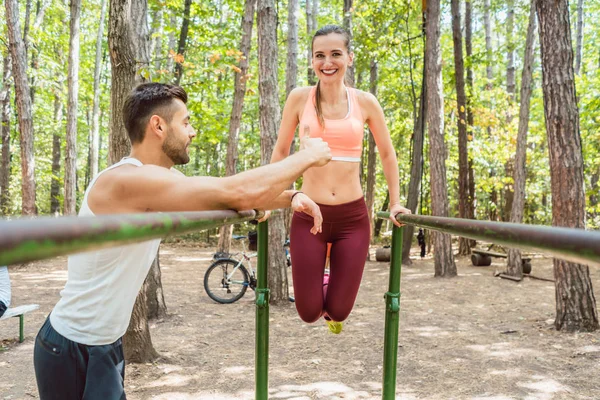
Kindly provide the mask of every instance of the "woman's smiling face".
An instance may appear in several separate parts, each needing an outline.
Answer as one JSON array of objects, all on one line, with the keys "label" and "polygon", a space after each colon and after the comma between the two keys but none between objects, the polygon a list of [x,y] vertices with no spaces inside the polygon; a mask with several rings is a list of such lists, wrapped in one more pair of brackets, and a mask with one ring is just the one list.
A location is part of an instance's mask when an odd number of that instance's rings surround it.
[{"label": "woman's smiling face", "polygon": [[318,79],[325,83],[333,82],[339,80],[343,81],[347,67],[352,66],[353,54],[348,52],[346,44],[346,39],[344,35],[336,33],[329,34],[315,37],[313,41],[312,48],[313,55],[312,60],[312,66]]}]

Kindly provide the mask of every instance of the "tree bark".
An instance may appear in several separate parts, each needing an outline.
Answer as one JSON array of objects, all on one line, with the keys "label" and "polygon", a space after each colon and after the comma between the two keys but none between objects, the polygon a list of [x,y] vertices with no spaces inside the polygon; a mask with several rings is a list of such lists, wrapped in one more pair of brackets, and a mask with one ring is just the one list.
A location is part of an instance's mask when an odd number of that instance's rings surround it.
[{"label": "tree bark", "polygon": [[34,141],[34,133],[31,98],[26,69],[27,62],[25,46],[20,34],[20,26],[17,0],[6,0],[5,4],[6,10],[6,21],[12,62],[19,130],[20,134],[22,179],[22,214],[27,215],[37,215],[36,203],[35,164],[33,149]]},{"label": "tree bark", "polygon": [[[137,74],[138,66],[149,65],[149,40],[147,22],[147,0],[111,0],[109,8],[109,28],[108,37],[111,60],[112,83],[111,96],[111,114],[109,152],[109,164],[115,163],[130,153],[130,143],[124,125],[121,112],[125,99],[136,83],[136,79],[141,82],[144,78]],[[136,299],[129,327],[123,339],[126,359],[129,362],[147,362],[155,359],[159,356],[153,348],[148,325],[147,292],[141,289]]]},{"label": "tree bark", "polygon": [[[353,7],[353,0],[344,0],[343,9],[343,26],[347,31],[349,35],[350,39],[350,43],[352,43],[353,29],[352,19]],[[347,68],[345,77],[346,83],[350,86],[355,87],[355,68],[353,64]]]},{"label": "tree bark", "polygon": [[50,211],[52,215],[57,216],[60,214],[61,207],[60,198],[60,186],[61,158],[62,137],[57,130],[61,126],[61,122],[63,117],[63,104],[60,97],[60,90],[56,90],[54,96],[54,118],[55,126],[53,134],[52,166],[52,173],[50,197]]},{"label": "tree bark", "polygon": [[[276,6],[274,0],[259,0],[257,7],[258,34],[259,88],[259,103],[261,147],[261,164],[264,165],[269,163],[276,140],[278,127],[280,122],[280,109],[278,91],[278,82],[277,77],[278,73],[278,53],[276,37],[276,27],[277,21]],[[285,255],[283,246],[284,242],[285,229],[282,214],[272,216],[269,220],[269,254],[268,281],[270,292],[270,303],[280,303],[288,301],[288,286]]]},{"label": "tree bark", "polygon": [[484,22],[486,50],[486,73],[487,81],[486,89],[488,90],[492,88],[493,72],[493,50],[491,32],[491,20],[490,16],[491,6],[491,0],[484,0]]},{"label": "tree bark", "polygon": [[7,52],[3,58],[2,90],[0,91],[1,121],[1,127],[0,132],[2,149],[0,167],[0,214],[5,215],[9,215],[10,203],[10,167],[11,161],[10,142],[11,138],[10,119],[10,87],[11,69],[12,69],[10,52]]},{"label": "tree bark", "polygon": [[[515,46],[513,38],[514,28],[514,0],[507,0],[506,34],[507,54],[507,63],[506,78],[507,92],[511,101],[513,101],[516,90],[514,56],[515,50]],[[509,113],[509,118],[513,117]]]},{"label": "tree bark", "polygon": [[[585,229],[585,200],[583,182],[583,164],[578,112],[574,81],[573,56],[567,0],[537,1],[537,11],[541,49],[544,108],[548,143],[551,181],[553,226],[561,226]],[[599,328],[595,299],[590,278],[588,266],[554,259],[554,268],[556,295],[556,314],[555,326],[557,330],[578,331],[593,331]]]},{"label": "tree bark", "polygon": [[[241,21],[242,36],[240,47],[241,54],[239,67],[240,71],[234,73],[234,95],[231,115],[228,136],[226,163],[226,175],[230,176],[235,174],[237,165],[238,155],[238,144],[244,100],[245,96],[248,67],[248,60],[250,56],[253,23],[256,5],[256,0],[246,0],[245,5],[245,10]],[[232,229],[233,225],[225,225],[220,228],[219,240],[217,248],[219,252],[229,252],[230,248]]]},{"label": "tree bark", "polygon": [[[192,0],[185,0],[184,9],[183,20],[179,40],[177,54],[183,56],[185,56],[187,37],[189,28],[190,12]],[[180,85],[181,78],[183,73],[183,65],[179,62],[175,62],[175,84]]]},{"label": "tree bark", "polygon": [[[535,4],[533,0],[530,7],[529,21],[526,39],[524,62],[522,74],[520,94],[520,105],[519,122],[513,178],[514,178],[514,195],[510,217],[510,222],[517,223],[522,223],[525,200],[526,162],[527,136],[529,117],[530,100],[532,84],[532,72],[535,44],[535,26],[536,28]],[[507,274],[511,276],[521,278],[523,273],[521,254],[520,250],[511,248],[508,252],[507,265]]]},{"label": "tree bark", "polygon": [[[445,162],[446,156],[444,137],[444,122],[442,72],[440,41],[440,0],[429,0],[427,4],[426,35],[426,63],[427,95],[428,103],[427,123],[429,135],[431,198],[432,216],[448,216],[448,198]],[[433,232],[435,257],[435,277],[453,277],[457,274],[452,251],[452,244],[450,235],[437,232]]]},{"label": "tree bark", "polygon": [[158,251],[155,259],[144,282],[142,289],[146,294],[147,315],[148,319],[157,319],[165,317],[167,313],[167,309],[162,286],[162,279],[159,258],[159,253]]},{"label": "tree bark", "polygon": [[[458,181],[459,193],[459,218],[468,218],[469,188],[469,168],[468,161],[466,109],[466,100],[463,53],[462,48],[462,40],[460,10],[460,0],[451,0],[454,57],[455,83],[457,95],[457,106],[458,116],[457,120],[458,128],[459,175]],[[459,255],[470,255],[471,242],[468,238],[459,237]]]},{"label": "tree bark", "polygon": [[100,108],[100,82],[102,62],[102,48],[103,32],[106,9],[106,0],[101,0],[101,9],[99,25],[97,30],[94,75],[94,82],[93,87],[94,95],[93,100],[92,123],[92,127],[90,135],[89,152],[89,162],[90,180],[92,180],[98,175],[99,141],[99,130]]},{"label": "tree bark", "polygon": [[[372,232],[374,216],[375,185],[376,173],[376,144],[372,133],[369,130],[368,139],[367,172],[366,187],[365,194],[366,192],[366,205],[368,212],[369,222],[371,229],[371,240],[372,238]],[[375,97],[377,92],[378,68],[378,64],[376,60],[372,58],[370,65],[370,91]]]},{"label": "tree bark", "polygon": [[575,65],[575,74],[578,75],[580,74],[581,66],[582,55],[583,37],[583,21],[584,15],[583,4],[583,0],[578,0],[577,5],[577,14],[576,37]]},{"label": "tree bark", "polygon": [[313,69],[311,64],[312,60],[312,38],[316,27],[312,25],[314,20],[313,15],[313,3],[318,0],[306,0],[305,10],[306,12],[307,36],[309,44],[307,50],[307,77],[308,85],[312,86],[316,84],[316,77]]},{"label": "tree bark", "polygon": [[[472,106],[472,101],[474,90],[474,80],[472,62],[473,64],[472,51],[472,11],[471,0],[465,0],[465,42],[467,62],[466,69],[467,91],[466,96],[467,130],[467,135],[468,143],[473,141],[474,133],[474,120]],[[471,219],[475,219],[475,189],[474,176],[473,159],[469,156],[468,166],[469,200],[467,204],[467,218]],[[476,244],[476,240],[469,240],[469,245],[472,249]]]},{"label": "tree bark", "polygon": [[79,45],[80,43],[79,34],[81,7],[81,0],[70,0],[70,35],[69,50],[68,73],[68,92],[67,115],[66,143],[65,160],[65,179],[64,183],[65,187],[64,210],[64,215],[76,215],[76,188],[77,166],[77,125],[78,93],[79,83],[78,79],[79,67]]}]

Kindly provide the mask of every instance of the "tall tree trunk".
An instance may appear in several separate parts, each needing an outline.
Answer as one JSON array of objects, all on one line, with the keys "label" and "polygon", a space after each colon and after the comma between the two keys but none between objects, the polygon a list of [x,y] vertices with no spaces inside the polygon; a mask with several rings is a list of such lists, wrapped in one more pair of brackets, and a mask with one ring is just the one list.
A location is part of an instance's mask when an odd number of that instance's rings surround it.
[{"label": "tall tree trunk", "polygon": [[70,0],[70,34],[69,51],[68,74],[68,95],[65,166],[65,179],[64,183],[65,187],[64,212],[65,215],[76,215],[76,188],[77,156],[77,126],[78,92],[79,84],[78,80],[79,64],[79,33],[81,6],[81,0]]},{"label": "tall tree trunk", "polygon": [[[234,95],[231,115],[228,136],[226,166],[226,175],[229,176],[236,174],[236,169],[238,157],[238,144],[242,113],[245,94],[248,68],[248,60],[250,55],[252,35],[252,30],[256,5],[256,0],[246,0],[245,5],[245,10],[241,21],[242,36],[240,46],[240,51],[242,55],[239,66],[240,71],[234,73]],[[221,226],[217,249],[221,252],[229,252],[233,225]]]},{"label": "tall tree trunk", "polygon": [[[427,98],[428,102],[427,109],[427,123],[429,135],[431,198],[432,215],[446,217],[448,213],[448,198],[445,162],[446,156],[444,137],[444,127],[443,92],[441,62],[440,35],[440,0],[429,0],[427,4],[426,35],[426,59]],[[434,238],[435,266],[435,277],[451,277],[457,275],[452,249],[451,235],[433,231]]]},{"label": "tall tree trunk", "polygon": [[[374,216],[375,185],[376,173],[376,144],[372,133],[369,130],[368,137],[367,170],[366,187],[365,191],[366,195],[366,205],[368,212],[369,223],[371,228],[371,239],[372,237],[372,232]],[[378,62],[373,58],[370,63],[370,93],[376,96],[377,91],[378,69]]]},{"label": "tall tree trunk", "polygon": [[106,9],[106,0],[101,0],[101,11],[99,24],[97,32],[96,43],[95,65],[94,70],[94,80],[93,89],[94,93],[93,102],[92,123],[92,127],[90,135],[89,152],[89,162],[90,180],[92,180],[98,175],[99,141],[99,130],[100,108],[100,84],[102,61],[102,48],[103,32]]},{"label": "tall tree trunk", "polygon": [[584,15],[583,4],[583,0],[578,0],[577,5],[577,14],[576,37],[575,65],[575,74],[578,75],[580,74],[582,56],[583,36],[583,21]]},{"label": "tall tree trunk", "polygon": [[167,313],[167,309],[163,292],[159,256],[159,252],[157,252],[156,258],[155,258],[147,276],[145,280],[141,291],[146,293],[147,319],[157,319],[165,317]]},{"label": "tall tree trunk", "polygon": [[[585,229],[585,200],[583,182],[583,164],[579,125],[579,117],[574,83],[573,54],[570,30],[568,0],[537,1],[537,13],[539,24],[542,66],[544,107],[549,153],[551,182],[553,226],[561,226]],[[588,266],[554,259],[554,268],[556,295],[556,314],[555,326],[557,330],[564,329],[568,331],[593,331],[599,328],[596,304]]]},{"label": "tall tree trunk", "polygon": [[[177,43],[174,31],[173,30],[169,30],[168,37],[168,46],[169,52],[170,54],[171,50],[175,51]],[[170,71],[171,70],[173,69],[174,59],[173,57],[169,57],[167,61],[167,65],[166,69]],[[169,21],[170,26],[176,26],[177,21],[176,16],[175,14],[172,14],[170,18],[170,23]]]},{"label": "tall tree trunk", "polygon": [[[57,216],[60,214],[61,207],[60,200],[60,186],[61,158],[62,137],[58,130],[61,126],[61,122],[63,117],[63,104],[60,97],[61,90],[55,90],[54,99],[54,122],[53,139],[52,162],[52,173],[50,197],[50,211],[52,215]],[[63,83],[59,83],[60,86]]]},{"label": "tall tree trunk", "polygon": [[[472,101],[474,90],[474,86],[472,48],[472,11],[471,0],[465,0],[465,42],[467,61],[466,70],[467,88],[467,96],[466,100],[467,106],[467,134],[468,142],[472,142],[474,134],[474,120],[472,106]],[[469,156],[468,166],[469,200],[467,204],[467,218],[471,219],[475,219],[475,188],[474,177],[473,158]],[[469,246],[474,247],[476,243],[474,240],[469,240]],[[471,153],[468,149],[468,154]]]},{"label": "tall tree trunk", "polygon": [[492,89],[493,71],[493,51],[491,31],[491,20],[490,16],[491,10],[491,0],[484,0],[484,22],[486,50],[486,72],[487,82],[486,89]]},{"label": "tall tree trunk", "polygon": [[[111,0],[109,10],[109,27],[108,38],[111,60],[112,86],[111,95],[111,114],[109,152],[109,164],[115,163],[130,153],[130,143],[124,125],[121,112],[125,99],[136,83],[137,63],[147,65],[149,61],[149,42],[147,22],[147,0]],[[158,355],[153,347],[148,326],[147,291],[141,290],[136,299],[129,327],[123,339],[126,358],[128,362],[146,362],[156,359]],[[143,77],[137,76],[140,82]]]},{"label": "tall tree trunk", "polygon": [[4,215],[8,215],[10,206],[10,162],[11,158],[10,147],[10,96],[10,87],[11,69],[12,69],[10,52],[7,52],[3,58],[2,89],[0,93],[1,121],[0,135],[2,148],[0,166],[0,214]]},{"label": "tall tree trunk", "polygon": [[22,185],[22,214],[27,215],[33,215],[37,214],[36,202],[35,163],[33,150],[34,138],[32,107],[26,69],[26,53],[25,46],[20,34],[20,26],[17,0],[6,0],[5,4],[6,10],[6,19],[12,63],[15,88],[15,94],[18,117],[21,151]]},{"label": "tall tree trunk", "polygon": [[[185,55],[188,32],[189,28],[190,12],[192,0],[185,0],[184,9],[183,20],[179,40],[177,54],[183,56]],[[183,72],[183,67],[182,62],[176,62],[175,67],[175,84],[179,86]]]},{"label": "tall tree trunk", "polygon": [[311,65],[312,57],[312,37],[316,28],[313,24],[314,19],[313,16],[313,3],[319,0],[306,0],[305,9],[306,13],[307,35],[308,46],[307,51],[307,79],[308,85],[316,85],[316,77]]},{"label": "tall tree trunk", "polygon": [[[258,34],[259,88],[260,134],[261,138],[261,165],[268,164],[275,144],[280,120],[280,109],[278,91],[278,53],[276,35],[277,14],[274,0],[259,0],[257,7]],[[285,238],[285,228],[282,214],[271,216],[269,223],[269,251],[268,282],[270,289],[270,302],[279,303],[288,301],[288,286],[285,255],[283,246]]]},{"label": "tall tree trunk", "polygon": [[[466,109],[466,100],[464,70],[464,64],[462,46],[462,40],[460,10],[460,0],[451,0],[453,38],[454,50],[454,60],[455,80],[457,96],[458,126],[459,177],[458,179],[459,195],[459,218],[468,218],[469,188],[469,170],[468,161]],[[470,239],[459,237],[459,255],[467,255],[470,253]]]},{"label": "tall tree trunk", "polygon": [[[516,148],[514,171],[514,197],[510,217],[510,222],[517,223],[522,223],[525,200],[526,164],[527,134],[528,129],[530,101],[532,82],[532,73],[535,44],[535,29],[536,25],[535,6],[535,0],[533,0],[530,7],[529,21],[526,39],[524,62],[522,74],[520,94],[520,102],[519,124]],[[512,276],[522,278],[522,265],[521,252],[517,249],[510,248],[508,252],[507,267],[507,273]]]},{"label": "tall tree trunk", "polygon": [[[507,92],[509,100],[508,108],[506,116],[507,125],[510,126],[513,120],[513,111],[512,109],[515,98],[516,87],[515,76],[515,67],[514,63],[515,57],[514,28],[514,0],[507,0],[506,36],[507,50],[507,59],[506,82]],[[511,187],[507,185],[503,192],[505,202],[501,209],[501,219],[507,222],[510,218],[510,211],[512,207],[514,193]],[[514,159],[510,158],[505,165],[505,176],[512,176],[514,167]]]},{"label": "tall tree trunk", "polygon": [[[343,26],[347,31],[349,35],[350,39],[350,43],[352,43],[353,29],[352,19],[353,7],[353,0],[344,0],[343,9]],[[353,64],[347,68],[345,77],[346,83],[350,86],[355,86],[355,68]]]}]

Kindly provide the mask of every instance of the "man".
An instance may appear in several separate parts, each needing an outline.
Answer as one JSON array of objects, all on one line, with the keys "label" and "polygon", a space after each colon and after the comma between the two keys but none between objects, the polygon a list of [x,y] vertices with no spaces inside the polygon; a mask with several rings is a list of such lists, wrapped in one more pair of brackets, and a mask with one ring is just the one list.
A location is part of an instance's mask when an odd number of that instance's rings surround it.
[{"label": "man", "polygon": [[[285,160],[225,178],[203,177],[186,177],[170,167],[189,162],[189,146],[196,133],[190,122],[190,116],[186,107],[187,95],[181,87],[150,82],[136,87],[125,101],[123,112],[124,121],[132,146],[130,155],[102,172],[90,184],[83,199],[79,216],[126,213],[228,209],[268,209],[289,207],[293,197],[293,208],[315,216],[313,231],[320,231],[322,219],[317,205],[303,194],[285,190],[309,167],[325,165],[331,158],[329,147],[320,138],[303,141],[303,149]],[[160,243],[160,239],[70,256],[68,262],[68,279],[59,301],[38,334],[34,351],[34,365],[41,400],[100,399],[124,399],[124,361],[121,338],[127,329],[136,297],[154,258]]]}]

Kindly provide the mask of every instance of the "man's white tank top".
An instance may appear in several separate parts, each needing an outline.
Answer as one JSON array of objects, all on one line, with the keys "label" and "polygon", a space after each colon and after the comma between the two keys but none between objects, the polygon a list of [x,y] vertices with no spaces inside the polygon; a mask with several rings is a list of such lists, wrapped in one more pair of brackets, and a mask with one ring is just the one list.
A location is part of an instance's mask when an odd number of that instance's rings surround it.
[{"label": "man's white tank top", "polygon": [[[58,333],[75,342],[87,345],[102,345],[114,343],[125,334],[130,320],[135,300],[156,255],[161,239],[149,241],[77,254],[68,257],[68,278],[65,287],[60,293],[61,298],[50,315],[51,325]],[[104,170],[92,181],[87,189],[78,216],[94,216],[88,205],[88,195],[96,180],[102,173],[125,164],[143,165],[139,160],[132,158],[124,158],[119,162]]]}]

